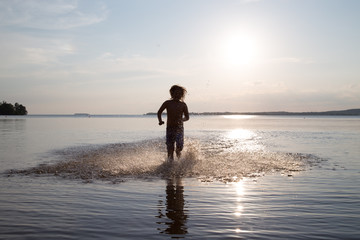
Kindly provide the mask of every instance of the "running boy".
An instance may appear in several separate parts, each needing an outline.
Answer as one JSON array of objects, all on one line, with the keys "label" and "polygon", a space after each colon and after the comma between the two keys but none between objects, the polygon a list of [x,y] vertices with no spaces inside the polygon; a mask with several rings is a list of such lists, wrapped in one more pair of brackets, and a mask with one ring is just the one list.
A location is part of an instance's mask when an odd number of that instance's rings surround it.
[{"label": "running boy", "polygon": [[161,106],[157,113],[158,121],[159,119],[159,125],[165,124],[162,120],[162,113],[166,108],[167,116],[166,141],[168,156],[168,161],[174,161],[174,156],[175,144],[176,142],[176,155],[179,159],[183,148],[184,140],[184,131],[183,122],[189,120],[189,114],[188,109],[186,104],[183,100],[187,91],[184,87],[177,85],[173,85],[170,90],[171,99],[164,102]]}]

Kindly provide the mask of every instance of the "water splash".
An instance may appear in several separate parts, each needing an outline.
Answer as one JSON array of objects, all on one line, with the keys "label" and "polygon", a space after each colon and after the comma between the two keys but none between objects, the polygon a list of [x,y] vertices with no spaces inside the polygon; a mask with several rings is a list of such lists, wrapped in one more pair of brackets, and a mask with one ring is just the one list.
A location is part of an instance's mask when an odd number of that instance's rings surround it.
[{"label": "water splash", "polygon": [[99,180],[107,180],[115,183],[121,181],[126,177],[169,177],[173,176],[188,177],[197,177],[204,181],[220,180],[225,182],[236,181],[244,177],[251,177],[263,175],[272,172],[277,172],[290,173],[304,170],[309,163],[313,163],[317,160],[314,156],[310,155],[295,153],[285,153],[261,151],[243,151],[227,142],[220,143],[199,141],[200,140],[188,138],[186,141],[186,146],[181,158],[176,160],[172,163],[166,162],[166,148],[162,139],[148,140],[134,143],[118,144],[112,144],[93,147],[78,147],[66,149],[55,152],[60,160],[54,163],[43,164],[29,169],[21,170],[10,170],[7,174],[19,174],[54,175],[72,179],[82,179],[86,181]]}]

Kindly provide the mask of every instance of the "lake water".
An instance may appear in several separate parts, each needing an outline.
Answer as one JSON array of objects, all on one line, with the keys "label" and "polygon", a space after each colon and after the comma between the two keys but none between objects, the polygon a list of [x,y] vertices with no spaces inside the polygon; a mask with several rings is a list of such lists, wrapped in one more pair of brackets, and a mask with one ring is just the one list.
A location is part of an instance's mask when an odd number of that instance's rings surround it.
[{"label": "lake water", "polygon": [[243,116],[193,116],[185,125],[185,147],[181,158],[172,164],[166,163],[165,126],[157,126],[157,119],[153,116],[96,116],[86,117],[64,116],[29,116],[9,117],[0,116],[0,239],[167,239],[174,238],[197,239],[360,239],[360,117],[299,117]]}]

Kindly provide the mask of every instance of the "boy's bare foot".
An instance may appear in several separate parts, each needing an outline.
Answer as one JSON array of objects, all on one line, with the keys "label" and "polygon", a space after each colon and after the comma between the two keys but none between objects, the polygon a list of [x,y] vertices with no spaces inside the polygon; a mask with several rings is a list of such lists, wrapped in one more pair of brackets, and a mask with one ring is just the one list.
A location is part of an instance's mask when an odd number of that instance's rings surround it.
[{"label": "boy's bare foot", "polygon": [[168,154],[168,162],[172,163],[174,160],[173,152],[172,154],[170,154],[172,153]]},{"label": "boy's bare foot", "polygon": [[176,154],[177,158],[180,158],[181,156],[181,151],[177,150],[176,149]]}]

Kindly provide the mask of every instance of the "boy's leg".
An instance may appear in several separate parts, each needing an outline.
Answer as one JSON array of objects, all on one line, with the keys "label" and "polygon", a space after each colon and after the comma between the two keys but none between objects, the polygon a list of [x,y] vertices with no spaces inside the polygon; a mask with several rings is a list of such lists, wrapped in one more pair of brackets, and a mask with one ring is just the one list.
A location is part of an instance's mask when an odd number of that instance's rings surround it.
[{"label": "boy's leg", "polygon": [[166,141],[168,156],[168,160],[172,161],[174,158],[174,148],[176,137],[176,131],[173,130],[175,129],[167,128],[166,135]]},{"label": "boy's leg", "polygon": [[181,151],[183,150],[184,140],[184,130],[182,127],[180,130],[179,128],[176,134],[175,143],[176,141],[176,154],[179,159],[181,156]]}]

